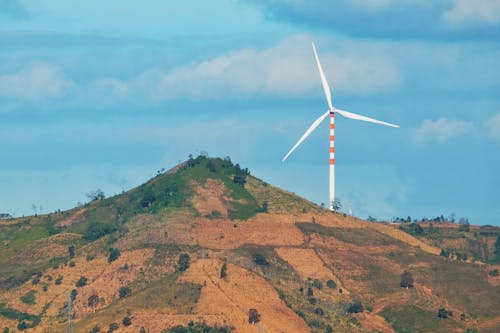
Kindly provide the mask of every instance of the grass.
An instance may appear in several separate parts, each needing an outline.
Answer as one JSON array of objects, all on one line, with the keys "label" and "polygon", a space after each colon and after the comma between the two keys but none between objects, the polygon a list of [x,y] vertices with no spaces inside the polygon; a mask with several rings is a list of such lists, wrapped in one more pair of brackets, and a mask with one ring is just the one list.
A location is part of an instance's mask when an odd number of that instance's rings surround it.
[{"label": "grass", "polygon": [[429,332],[438,333],[451,332],[458,328],[463,328],[464,325],[457,322],[450,318],[446,319],[440,319],[437,315],[437,308],[435,313],[424,310],[412,305],[399,305],[384,309],[381,313],[385,320],[390,323],[396,332],[401,333],[410,333]]},{"label": "grass", "polygon": [[320,224],[305,222],[297,222],[296,225],[304,234],[308,235],[314,233],[327,237],[333,237],[342,241],[359,246],[381,246],[398,244],[402,243],[393,238],[374,230],[363,228],[347,228],[327,227]]},{"label": "grass", "polygon": [[189,283],[176,283],[179,274],[175,273],[158,280],[151,282],[146,289],[136,290],[140,286],[133,287],[131,296],[115,301],[105,308],[93,314],[83,318],[74,324],[74,331],[79,332],[88,332],[96,325],[103,327],[108,327],[111,322],[118,322],[130,312],[133,319],[134,312],[142,309],[149,310],[162,310],[162,312],[168,309],[168,313],[177,314],[193,313],[194,307],[199,298],[201,290],[201,286]]}]

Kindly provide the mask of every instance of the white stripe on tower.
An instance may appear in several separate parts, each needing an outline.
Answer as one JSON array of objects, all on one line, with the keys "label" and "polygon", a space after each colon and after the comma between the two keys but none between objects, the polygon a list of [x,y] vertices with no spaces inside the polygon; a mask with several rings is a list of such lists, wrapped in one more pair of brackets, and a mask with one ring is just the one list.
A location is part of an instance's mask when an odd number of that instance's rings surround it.
[{"label": "white stripe on tower", "polygon": [[334,154],[335,150],[334,143],[334,112],[330,111],[330,136],[329,157],[329,209],[333,212],[333,205],[335,198],[335,165]]}]

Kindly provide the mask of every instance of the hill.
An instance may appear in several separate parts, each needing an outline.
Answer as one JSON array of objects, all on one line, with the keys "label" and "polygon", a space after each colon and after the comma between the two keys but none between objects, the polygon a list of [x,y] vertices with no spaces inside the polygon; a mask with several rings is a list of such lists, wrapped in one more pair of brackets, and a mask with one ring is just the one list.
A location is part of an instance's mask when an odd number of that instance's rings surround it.
[{"label": "hill", "polygon": [[[414,234],[407,226],[370,222],[326,210],[250,175],[249,171],[228,160],[200,156],[158,175],[146,183],[125,193],[107,198],[98,193],[91,202],[67,211],[0,221],[0,328],[7,332],[66,332],[70,312],[74,332],[189,332],[193,331],[238,332],[494,332],[500,331],[500,280],[493,272],[497,267],[494,261],[458,260],[456,255],[443,256],[443,249],[451,251],[444,231],[426,235]],[[402,276],[406,270],[414,279],[409,288],[401,288]]]}]

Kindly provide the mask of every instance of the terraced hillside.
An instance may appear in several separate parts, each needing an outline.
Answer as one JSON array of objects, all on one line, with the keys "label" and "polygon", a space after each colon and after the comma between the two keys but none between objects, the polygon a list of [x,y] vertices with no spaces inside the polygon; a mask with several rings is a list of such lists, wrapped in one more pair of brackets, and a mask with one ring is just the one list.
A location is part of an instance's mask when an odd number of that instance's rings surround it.
[{"label": "terraced hillside", "polygon": [[[441,256],[440,244],[427,238],[412,235],[396,226],[365,221],[341,214],[329,212],[295,195],[272,186],[250,175],[248,171],[226,159],[216,159],[200,156],[152,179],[148,182],[121,195],[96,200],[70,210],[46,215],[0,221],[0,329],[6,332],[66,332],[70,316],[73,332],[182,332],[182,327],[204,327],[212,332],[427,332],[495,332],[500,330],[500,288],[496,277],[490,274],[495,266]],[[402,275],[407,270],[413,278],[413,288],[401,288]]]}]

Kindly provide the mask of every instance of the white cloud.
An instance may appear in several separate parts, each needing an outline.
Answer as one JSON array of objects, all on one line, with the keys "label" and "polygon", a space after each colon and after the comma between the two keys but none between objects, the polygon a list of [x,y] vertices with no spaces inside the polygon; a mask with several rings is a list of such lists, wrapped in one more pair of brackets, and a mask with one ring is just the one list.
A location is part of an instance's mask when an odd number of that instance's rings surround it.
[{"label": "white cloud", "polygon": [[436,120],[425,120],[421,126],[414,131],[413,136],[414,143],[428,143],[432,142],[443,143],[454,137],[466,134],[472,131],[474,127],[472,123],[466,121],[443,118],[440,118]]},{"label": "white cloud", "polygon": [[27,67],[16,73],[0,75],[0,97],[10,98],[29,101],[39,101],[47,99],[60,97],[66,93],[73,83],[65,77],[63,73],[55,66],[48,64],[34,64]]},{"label": "white cloud", "polygon": [[494,139],[500,139],[500,113],[497,113],[497,114],[488,119],[484,124],[488,131],[489,136]]},{"label": "white cloud", "polygon": [[[262,50],[244,49],[210,60],[185,66],[166,73],[155,71],[144,74],[139,80],[143,86],[146,81],[154,87],[153,96],[158,99],[185,98],[203,99],[208,98],[225,98],[234,95],[246,98],[257,95],[266,96],[304,96],[320,91],[320,82],[310,45],[311,37],[300,35],[285,40],[270,48]],[[390,89],[399,84],[402,80],[400,72],[392,59],[384,55],[374,54],[367,55],[363,52],[345,51],[341,53],[325,51],[319,48],[320,57],[333,90],[351,94],[361,95],[374,93]],[[158,80],[158,85],[153,83]]]},{"label": "white cloud", "polygon": [[453,0],[453,6],[447,11],[443,12],[442,18],[451,25],[472,24],[482,24],[480,23],[494,24],[500,22],[500,0]]}]

